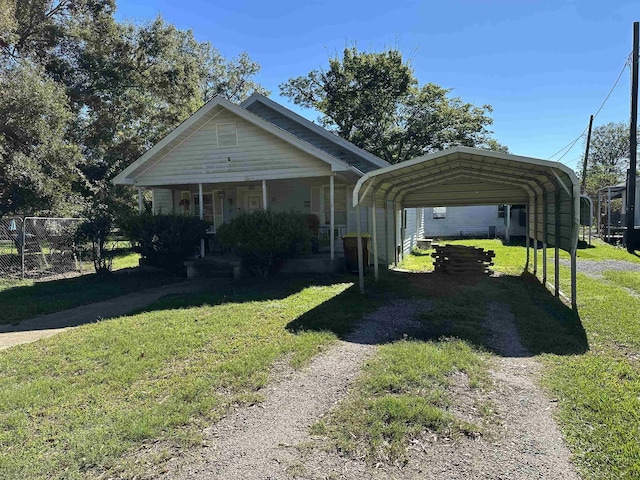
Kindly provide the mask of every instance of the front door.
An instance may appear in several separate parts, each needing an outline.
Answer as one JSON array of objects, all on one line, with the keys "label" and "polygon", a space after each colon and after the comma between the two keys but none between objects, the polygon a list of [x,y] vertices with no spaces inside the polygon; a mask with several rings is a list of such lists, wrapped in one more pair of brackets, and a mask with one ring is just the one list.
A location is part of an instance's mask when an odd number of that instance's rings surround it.
[{"label": "front door", "polygon": [[213,200],[214,204],[213,209],[214,217],[213,215],[215,229],[217,230],[224,222],[224,202],[225,200],[223,191],[218,190],[213,190]]}]

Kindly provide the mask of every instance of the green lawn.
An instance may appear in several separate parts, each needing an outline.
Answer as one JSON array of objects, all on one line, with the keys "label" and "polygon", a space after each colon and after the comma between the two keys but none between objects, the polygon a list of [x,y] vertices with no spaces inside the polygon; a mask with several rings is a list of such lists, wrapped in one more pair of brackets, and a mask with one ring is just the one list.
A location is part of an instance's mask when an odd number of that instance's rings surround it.
[{"label": "green lawn", "polygon": [[[503,301],[509,304],[514,312],[523,342],[530,350],[538,354],[546,366],[542,382],[553,397],[558,399],[560,424],[572,450],[576,464],[585,479],[640,479],[640,346],[640,277],[638,272],[604,272],[604,279],[595,279],[578,273],[577,294],[579,319],[542,290],[531,275],[517,276],[524,264],[525,255],[523,247],[504,247],[497,241],[472,240],[452,242],[490,248],[496,251],[495,270],[510,274],[503,277],[505,289]],[[609,259],[624,260],[637,263],[639,259],[624,250],[596,241],[593,248],[579,250],[579,258],[595,261]],[[403,263],[417,270],[428,270],[429,256],[414,256]],[[569,269],[561,267],[561,290],[569,291]],[[549,261],[548,279],[553,279],[553,262]],[[518,282],[528,282],[529,288],[517,287]],[[543,269],[539,265],[538,278]]]},{"label": "green lawn", "polygon": [[[547,292],[531,274],[523,274],[525,248],[503,246],[499,241],[460,241],[496,251],[495,268],[505,276],[470,278],[394,273],[384,274],[377,286],[369,276],[367,296],[360,296],[350,277],[276,277],[267,284],[250,281],[229,286],[217,293],[170,297],[139,314],[80,327],[43,341],[6,350],[0,356],[0,478],[69,478],[133,476],[144,473],[144,464],[135,464],[135,453],[145,441],[187,447],[198,443],[201,427],[223,416],[232,402],[257,402],[273,363],[284,358],[296,369],[350,330],[363,315],[395,296],[430,299],[432,307],[418,318],[424,327],[415,337],[380,346],[346,400],[329,417],[313,426],[313,433],[326,436],[341,451],[374,461],[402,462],[410,440],[426,431],[455,436],[483,433],[484,419],[476,423],[461,422],[448,412],[453,400],[448,389],[454,372],[463,372],[470,388],[485,388],[493,354],[486,345],[482,323],[489,301],[510,305],[524,344],[546,365],[541,383],[558,402],[558,418],[582,475],[587,479],[640,479],[640,357],[640,299],[632,293],[640,288],[639,275],[611,271],[598,280],[578,274],[579,316]],[[428,254],[407,257],[404,268],[428,272],[432,259]],[[562,289],[568,291],[569,271],[561,267]],[[490,405],[478,405],[489,423],[493,421]],[[37,306],[46,296],[32,295],[29,300]],[[0,311],[7,312],[12,304],[0,304]]]},{"label": "green lawn", "polygon": [[[31,280],[17,281],[6,281],[0,280],[0,324],[16,323],[28,318],[41,314],[54,312],[93,302],[104,300],[143,289],[164,285],[183,280],[179,277],[161,272],[133,271],[116,273],[106,278],[99,278],[94,274],[87,274],[71,278],[48,281],[35,281]],[[115,271],[137,266],[139,255],[134,253],[125,252],[115,257],[113,267]]]},{"label": "green lawn", "polygon": [[146,440],[158,440],[183,447],[197,444],[202,427],[221,417],[232,404],[259,400],[259,390],[269,379],[269,369],[276,360],[285,358],[296,369],[334,341],[339,334],[328,329],[326,319],[338,318],[334,330],[345,332],[376,303],[361,296],[351,283],[332,283],[322,279],[298,280],[273,280],[267,288],[255,282],[231,287],[218,293],[171,297],[159,302],[146,312],[81,327],[41,341],[0,352],[0,478],[75,479],[104,473],[106,478],[125,472],[131,477],[138,467],[126,454],[133,452]]}]

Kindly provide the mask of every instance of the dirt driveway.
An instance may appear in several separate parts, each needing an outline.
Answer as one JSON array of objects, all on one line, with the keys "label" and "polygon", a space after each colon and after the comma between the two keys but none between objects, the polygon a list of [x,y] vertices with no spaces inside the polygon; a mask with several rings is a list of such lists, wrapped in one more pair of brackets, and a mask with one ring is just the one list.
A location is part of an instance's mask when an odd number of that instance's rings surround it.
[{"label": "dirt driveway", "polygon": [[[364,362],[375,353],[377,343],[400,337],[418,326],[414,318],[429,308],[429,301],[391,303],[368,316],[357,331],[324,354],[320,355],[305,369],[298,371],[282,368],[276,381],[266,388],[264,403],[235,409],[221,421],[206,430],[204,447],[187,452],[175,451],[169,461],[161,466],[150,463],[147,478],[194,479],[363,479],[579,479],[570,459],[570,453],[553,419],[555,404],[535,385],[541,366],[520,343],[512,314],[506,305],[489,304],[484,326],[491,334],[487,343],[502,354],[495,359],[492,369],[493,388],[489,392],[478,393],[454,381],[451,393],[456,416],[473,416],[471,396],[482,394],[496,410],[491,434],[474,439],[464,437],[456,441],[448,439],[426,439],[411,445],[407,464],[401,467],[385,465],[369,465],[363,461],[343,457],[328,449],[322,439],[309,436],[309,427],[346,397]],[[143,456],[157,454],[151,446]]]}]

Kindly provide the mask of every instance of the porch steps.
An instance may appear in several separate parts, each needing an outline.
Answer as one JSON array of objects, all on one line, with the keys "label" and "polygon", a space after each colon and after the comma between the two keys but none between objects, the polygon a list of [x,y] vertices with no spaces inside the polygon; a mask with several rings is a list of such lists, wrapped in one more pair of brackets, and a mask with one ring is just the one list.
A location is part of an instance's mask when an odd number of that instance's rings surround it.
[{"label": "porch steps", "polygon": [[187,279],[202,278],[232,279],[236,280],[244,276],[240,261],[237,257],[217,256],[212,256],[193,260],[189,260],[184,263],[187,271]]}]

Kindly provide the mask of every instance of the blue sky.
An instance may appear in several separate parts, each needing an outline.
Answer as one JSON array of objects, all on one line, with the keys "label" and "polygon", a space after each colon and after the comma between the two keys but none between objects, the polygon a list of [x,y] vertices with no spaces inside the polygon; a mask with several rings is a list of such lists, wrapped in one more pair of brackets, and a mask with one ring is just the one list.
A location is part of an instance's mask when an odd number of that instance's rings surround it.
[{"label": "blue sky", "polygon": [[[548,158],[577,137],[586,128],[590,114],[595,114],[623,67],[632,47],[632,22],[640,20],[640,2],[611,0],[565,1],[503,0],[377,1],[358,2],[329,0],[271,1],[236,0],[211,2],[203,0],[117,0],[117,18],[142,22],[150,20],[159,14],[179,28],[192,30],[198,40],[209,41],[228,58],[245,51],[263,67],[256,79],[272,92],[271,97],[311,119],[317,118],[316,112],[299,110],[279,95],[278,85],[293,77],[303,75],[315,68],[326,66],[328,57],[340,53],[345,46],[356,45],[362,50],[379,50],[389,46],[399,48],[411,62],[420,83],[432,82],[453,89],[453,94],[470,103],[493,105],[494,136],[515,154]],[[629,122],[629,71],[627,67],[618,85],[595,121],[595,126],[610,122]],[[579,142],[561,159],[574,169],[583,154],[583,140]]]}]

